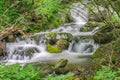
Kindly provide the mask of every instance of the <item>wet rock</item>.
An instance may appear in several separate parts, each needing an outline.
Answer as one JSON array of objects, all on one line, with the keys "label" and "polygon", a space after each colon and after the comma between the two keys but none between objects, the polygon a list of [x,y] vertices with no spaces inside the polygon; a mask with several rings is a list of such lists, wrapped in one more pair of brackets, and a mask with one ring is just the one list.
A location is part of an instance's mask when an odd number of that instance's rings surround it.
[{"label": "wet rock", "polygon": [[15,40],[15,39],[14,35],[9,35],[6,39],[7,42],[14,42]]},{"label": "wet rock", "polygon": [[64,74],[68,72],[69,71],[68,68],[65,68],[68,62],[68,60],[66,59],[59,59],[61,60],[57,61],[54,67],[54,70],[56,74]]},{"label": "wet rock", "polygon": [[59,33],[52,32],[45,34],[45,38],[47,42],[47,44],[46,48],[48,52],[53,53],[58,53],[62,52],[63,49],[67,49],[69,45],[69,41],[70,43],[73,39],[73,36],[71,34],[67,33]]},{"label": "wet rock", "polygon": [[67,68],[58,68],[53,70],[56,72],[54,73],[58,75],[60,74],[64,74],[68,73],[69,69]]},{"label": "wet rock", "polygon": [[46,49],[48,52],[53,53],[61,53],[62,51],[62,49],[55,45],[53,45],[47,44]]},{"label": "wet rock", "polygon": [[45,33],[45,37],[47,41],[47,43],[52,44],[52,45],[56,43],[57,39],[56,36],[58,35],[54,32],[50,32],[46,34]]},{"label": "wet rock", "polygon": [[62,49],[67,49],[69,45],[69,42],[67,40],[59,39],[56,43],[56,45]]},{"label": "wet rock", "polygon": [[34,53],[39,53],[40,52],[37,48],[33,47],[25,49],[26,48],[20,47],[18,48],[15,50],[14,49],[13,55],[19,55],[23,58],[25,56],[29,57],[30,59],[32,57]]},{"label": "wet rock", "polygon": [[56,43],[57,40],[62,39],[67,40],[69,42],[73,40],[73,38],[72,34],[68,33],[59,33],[51,32],[45,35],[45,36],[48,42],[48,43],[52,44]]},{"label": "wet rock", "polygon": [[67,65],[68,61],[67,59],[59,59],[61,60],[57,61],[54,68],[56,69],[59,68],[63,68]]}]

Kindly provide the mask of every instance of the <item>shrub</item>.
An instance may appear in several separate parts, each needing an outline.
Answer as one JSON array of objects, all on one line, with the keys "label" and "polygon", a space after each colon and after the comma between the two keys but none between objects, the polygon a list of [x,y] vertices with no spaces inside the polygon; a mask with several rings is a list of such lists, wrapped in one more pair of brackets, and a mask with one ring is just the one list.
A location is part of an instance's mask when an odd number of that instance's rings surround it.
[{"label": "shrub", "polygon": [[13,64],[15,65],[0,65],[0,80],[36,80],[40,79],[39,76],[41,73],[40,68],[37,68],[35,69],[32,64],[26,65],[28,66],[23,67],[18,64]]},{"label": "shrub", "polygon": [[98,70],[94,76],[94,80],[119,80],[120,78],[118,74],[120,74],[120,68],[116,69],[118,70],[114,70],[111,68],[106,66],[102,66],[102,68]]}]

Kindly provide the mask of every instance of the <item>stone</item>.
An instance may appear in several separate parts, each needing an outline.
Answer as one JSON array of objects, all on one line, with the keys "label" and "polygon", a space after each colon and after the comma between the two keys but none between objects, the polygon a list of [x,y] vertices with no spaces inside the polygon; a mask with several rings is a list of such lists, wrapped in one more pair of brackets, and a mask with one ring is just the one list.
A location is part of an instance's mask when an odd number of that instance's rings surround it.
[{"label": "stone", "polygon": [[15,40],[15,39],[14,35],[10,35],[8,36],[6,41],[9,42],[14,42]]},{"label": "stone", "polygon": [[56,45],[62,49],[67,49],[69,45],[68,41],[63,39],[59,39],[56,43]]},{"label": "stone", "polygon": [[69,71],[67,67],[66,69],[66,66],[68,62],[68,60],[66,59],[59,59],[61,60],[57,61],[54,67],[54,70],[56,74],[64,74],[68,72]]},{"label": "stone", "polygon": [[67,65],[68,61],[67,59],[59,59],[61,60],[57,61],[54,68],[56,69],[59,68],[63,68]]}]

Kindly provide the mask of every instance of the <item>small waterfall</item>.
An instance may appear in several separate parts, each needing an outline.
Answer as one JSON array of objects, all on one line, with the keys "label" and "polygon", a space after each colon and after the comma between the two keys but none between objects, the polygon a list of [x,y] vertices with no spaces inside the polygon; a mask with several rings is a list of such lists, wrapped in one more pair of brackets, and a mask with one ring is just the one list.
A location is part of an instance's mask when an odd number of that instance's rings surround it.
[{"label": "small waterfall", "polygon": [[[69,46],[68,50],[64,50],[62,53],[58,54],[52,54],[47,52],[45,46],[46,48],[46,41],[40,37],[36,41],[28,38],[25,40],[21,40],[17,39],[16,42],[12,43],[7,43],[7,47],[8,55],[7,61],[10,63],[17,63],[15,62],[23,63],[27,62],[48,61],[52,61],[57,60],[62,58],[66,58],[67,59],[71,62],[79,62],[83,60],[79,58],[76,57],[81,56],[87,56],[92,55],[92,54],[98,47],[98,45],[94,43],[94,39],[93,41],[92,36],[96,30],[96,29],[92,31],[88,32],[80,32],[80,28],[88,21],[88,11],[86,7],[80,3],[74,3],[71,7],[70,12],[74,22],[72,23],[68,23],[63,25],[56,29],[49,30],[45,32],[42,32],[34,34],[33,36],[42,35],[43,35],[49,32],[63,32],[72,34],[74,36],[75,40],[73,40]],[[85,4],[87,4],[86,2]]]}]

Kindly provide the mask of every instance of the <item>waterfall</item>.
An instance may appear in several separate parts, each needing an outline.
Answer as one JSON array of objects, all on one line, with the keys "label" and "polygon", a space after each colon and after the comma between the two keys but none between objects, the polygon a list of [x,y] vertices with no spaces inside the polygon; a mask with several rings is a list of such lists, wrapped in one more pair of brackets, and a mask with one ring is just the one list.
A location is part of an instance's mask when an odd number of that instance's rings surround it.
[{"label": "waterfall", "polygon": [[[52,54],[47,52],[45,46],[46,48],[45,40],[41,38],[36,41],[28,38],[25,40],[21,40],[17,39],[16,42],[12,43],[7,43],[6,46],[8,54],[8,57],[6,61],[8,61],[10,63],[16,63],[35,62],[40,61],[38,62],[50,61],[59,60],[57,59],[65,58],[69,60],[71,62],[78,62],[84,60],[76,57],[83,56],[88,56],[92,55],[94,51],[98,48],[98,45],[94,43],[94,39],[93,41],[92,36],[93,35],[96,29],[92,30],[94,31],[86,32],[80,32],[80,28],[84,26],[88,20],[88,11],[86,7],[80,3],[75,3],[71,6],[70,11],[70,12],[74,22],[70,23],[67,23],[63,25],[56,29],[49,30],[44,32],[36,33],[33,35],[32,36],[40,35],[45,34],[49,32],[62,32],[69,33],[73,35],[75,39],[72,41],[67,50],[62,51],[62,53],[56,54]],[[85,4],[87,4],[86,2]]]}]

